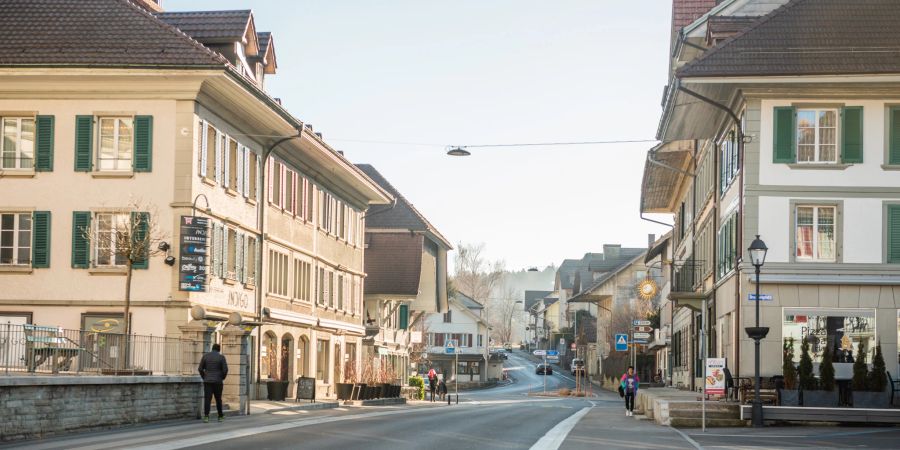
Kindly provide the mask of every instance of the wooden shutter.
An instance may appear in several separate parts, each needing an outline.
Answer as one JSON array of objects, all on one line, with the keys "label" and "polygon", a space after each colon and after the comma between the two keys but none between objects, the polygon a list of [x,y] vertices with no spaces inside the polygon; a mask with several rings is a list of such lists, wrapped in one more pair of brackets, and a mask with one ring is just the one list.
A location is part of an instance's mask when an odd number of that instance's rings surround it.
[{"label": "wooden shutter", "polygon": [[886,233],[887,259],[887,263],[900,263],[900,205],[889,205],[887,208],[887,228]]},{"label": "wooden shutter", "polygon": [[399,329],[404,329],[404,330],[408,328],[409,318],[409,306],[405,304],[401,304],[399,308]]},{"label": "wooden shutter", "polygon": [[846,163],[863,163],[863,107],[844,107],[841,112],[842,119],[841,128],[841,162]]},{"label": "wooden shutter", "polygon": [[72,249],[71,262],[73,268],[88,268],[90,263],[90,241],[85,237],[85,233],[90,230],[91,222],[91,212],[87,211],[73,211],[72,234]]},{"label": "wooden shutter", "polygon": [[203,177],[207,177],[208,151],[208,123],[205,121],[201,121],[200,132],[200,154],[199,163],[200,161],[199,174]]},{"label": "wooden shutter", "polygon": [[774,141],[773,151],[775,163],[792,163],[796,162],[796,113],[794,107],[776,107],[774,110],[774,125],[773,129]]},{"label": "wooden shutter", "polygon": [[33,214],[32,229],[32,268],[49,268],[50,258],[50,236],[51,214],[49,211],[35,211]]},{"label": "wooden shutter", "polygon": [[230,178],[231,170],[234,169],[230,167],[231,151],[231,140],[229,137],[225,136],[222,140],[224,168],[223,177],[223,184],[225,188],[234,188],[230,184]]},{"label": "wooden shutter", "polygon": [[214,158],[214,169],[215,167],[214,179],[217,184],[221,183],[222,163],[222,142],[221,133],[216,129],[215,138],[214,149],[215,153]]},{"label": "wooden shutter", "polygon": [[274,163],[273,159],[266,159],[266,166],[263,172],[264,176],[266,180],[266,198],[269,203],[272,203],[273,199],[273,191],[274,183],[273,179],[274,175]]},{"label": "wooden shutter", "polygon": [[900,108],[891,108],[890,113],[890,122],[889,126],[890,132],[890,139],[889,152],[887,164],[900,164]]},{"label": "wooden shutter", "polygon": [[55,118],[51,115],[38,115],[36,119],[35,172],[49,172],[53,170],[54,150],[54,132]]},{"label": "wooden shutter", "polygon": [[136,247],[144,247],[140,255],[136,255],[135,259],[132,263],[133,269],[147,269],[149,266],[149,247],[150,243],[148,234],[150,217],[149,213],[145,212],[131,212],[132,245]]},{"label": "wooden shutter", "polygon": [[93,128],[93,116],[85,115],[76,116],[75,137],[75,154],[74,163],[76,172],[90,172],[92,169],[92,152],[93,140],[92,136]]},{"label": "wooden shutter", "polygon": [[243,149],[244,151],[242,156],[243,160],[243,189],[242,193],[244,197],[249,197],[250,173],[250,157],[252,154],[249,148],[245,146]]},{"label": "wooden shutter", "polygon": [[236,255],[235,256],[235,279],[241,283],[245,282],[244,275],[244,247],[243,243],[244,237],[242,233],[236,233],[235,251]]},{"label": "wooden shutter", "polygon": [[152,140],[153,116],[143,115],[134,117],[134,135],[133,172],[150,172],[152,169]]}]

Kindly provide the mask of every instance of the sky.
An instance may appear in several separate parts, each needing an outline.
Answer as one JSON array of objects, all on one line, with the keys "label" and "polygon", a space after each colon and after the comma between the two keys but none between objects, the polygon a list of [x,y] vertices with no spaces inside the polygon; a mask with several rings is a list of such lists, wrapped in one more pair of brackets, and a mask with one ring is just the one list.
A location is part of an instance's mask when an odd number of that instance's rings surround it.
[{"label": "sky", "polygon": [[653,142],[574,146],[471,148],[472,157],[446,156],[447,145],[466,145],[654,139],[661,108],[660,103],[666,77],[671,5],[670,0],[569,0],[552,2],[531,0],[379,0],[162,0],[166,11],[252,9],[258,31],[272,31],[279,70],[266,78],[266,90],[297,117],[322,132],[326,141],[356,163],[371,163],[453,243],[485,243],[488,259],[505,261],[507,268],[543,267],[602,250],[603,243],[646,247],[648,233],[664,234],[668,228],[639,219],[640,188],[645,156]]}]

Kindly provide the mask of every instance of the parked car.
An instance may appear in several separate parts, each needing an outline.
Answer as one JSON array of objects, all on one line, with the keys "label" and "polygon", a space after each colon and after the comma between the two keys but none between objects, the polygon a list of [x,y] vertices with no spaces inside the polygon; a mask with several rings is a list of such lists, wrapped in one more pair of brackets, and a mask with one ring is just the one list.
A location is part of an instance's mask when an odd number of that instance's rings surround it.
[{"label": "parked car", "polygon": [[512,352],[512,345],[508,343],[504,345],[504,350],[507,352]]},{"label": "parked car", "polygon": [[543,363],[539,363],[536,368],[536,372],[534,373],[541,375],[552,375],[553,371],[551,366],[549,365],[551,364]]},{"label": "parked car", "polygon": [[570,369],[571,367],[571,375],[574,376],[576,375],[576,372],[582,372],[582,376],[585,369],[584,367],[584,363],[583,359],[577,358],[576,358],[571,361]]}]

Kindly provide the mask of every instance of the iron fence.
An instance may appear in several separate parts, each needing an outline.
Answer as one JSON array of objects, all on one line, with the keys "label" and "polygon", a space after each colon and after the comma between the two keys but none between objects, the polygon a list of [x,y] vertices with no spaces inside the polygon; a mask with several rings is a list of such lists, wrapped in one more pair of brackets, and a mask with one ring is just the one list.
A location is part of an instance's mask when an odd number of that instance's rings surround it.
[{"label": "iron fence", "polygon": [[7,375],[13,374],[42,373],[77,375],[99,375],[122,374],[145,375],[178,375],[195,373],[196,368],[185,367],[185,355],[197,354],[206,351],[204,342],[167,337],[132,335],[68,329],[27,324],[23,325],[7,323],[0,325],[0,371]]}]

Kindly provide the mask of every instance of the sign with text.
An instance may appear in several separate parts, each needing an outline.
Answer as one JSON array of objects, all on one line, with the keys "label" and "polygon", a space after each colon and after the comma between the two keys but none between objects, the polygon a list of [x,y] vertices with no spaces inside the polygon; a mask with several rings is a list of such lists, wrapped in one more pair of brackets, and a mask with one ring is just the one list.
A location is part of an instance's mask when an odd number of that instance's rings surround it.
[{"label": "sign with text", "polygon": [[758,300],[756,294],[752,293],[748,295],[748,300],[753,301],[769,301],[773,300],[773,298],[771,294],[760,294]]},{"label": "sign with text", "polygon": [[546,352],[545,350],[534,350],[533,353],[534,356],[545,356]]},{"label": "sign with text", "polygon": [[207,281],[209,218],[194,216],[181,216],[180,225],[180,248],[179,271],[179,291],[202,292],[206,291]]},{"label": "sign with text", "polygon": [[637,333],[633,333],[633,336],[635,341],[642,340],[646,340],[650,338],[650,333],[641,333],[635,332]]},{"label": "sign with text", "polygon": [[651,324],[652,323],[648,320],[633,320],[633,326],[637,327],[640,326],[650,326]]},{"label": "sign with text", "polygon": [[653,331],[653,328],[650,326],[635,326],[633,330],[635,332],[649,333]]},{"label": "sign with text", "polygon": [[726,358],[707,358],[706,363],[706,377],[704,385],[704,391],[706,394],[721,395],[725,395],[725,375],[724,371],[726,363]]},{"label": "sign with text", "polygon": [[558,356],[559,354],[560,353],[556,350],[546,350],[546,355],[549,356]]}]

